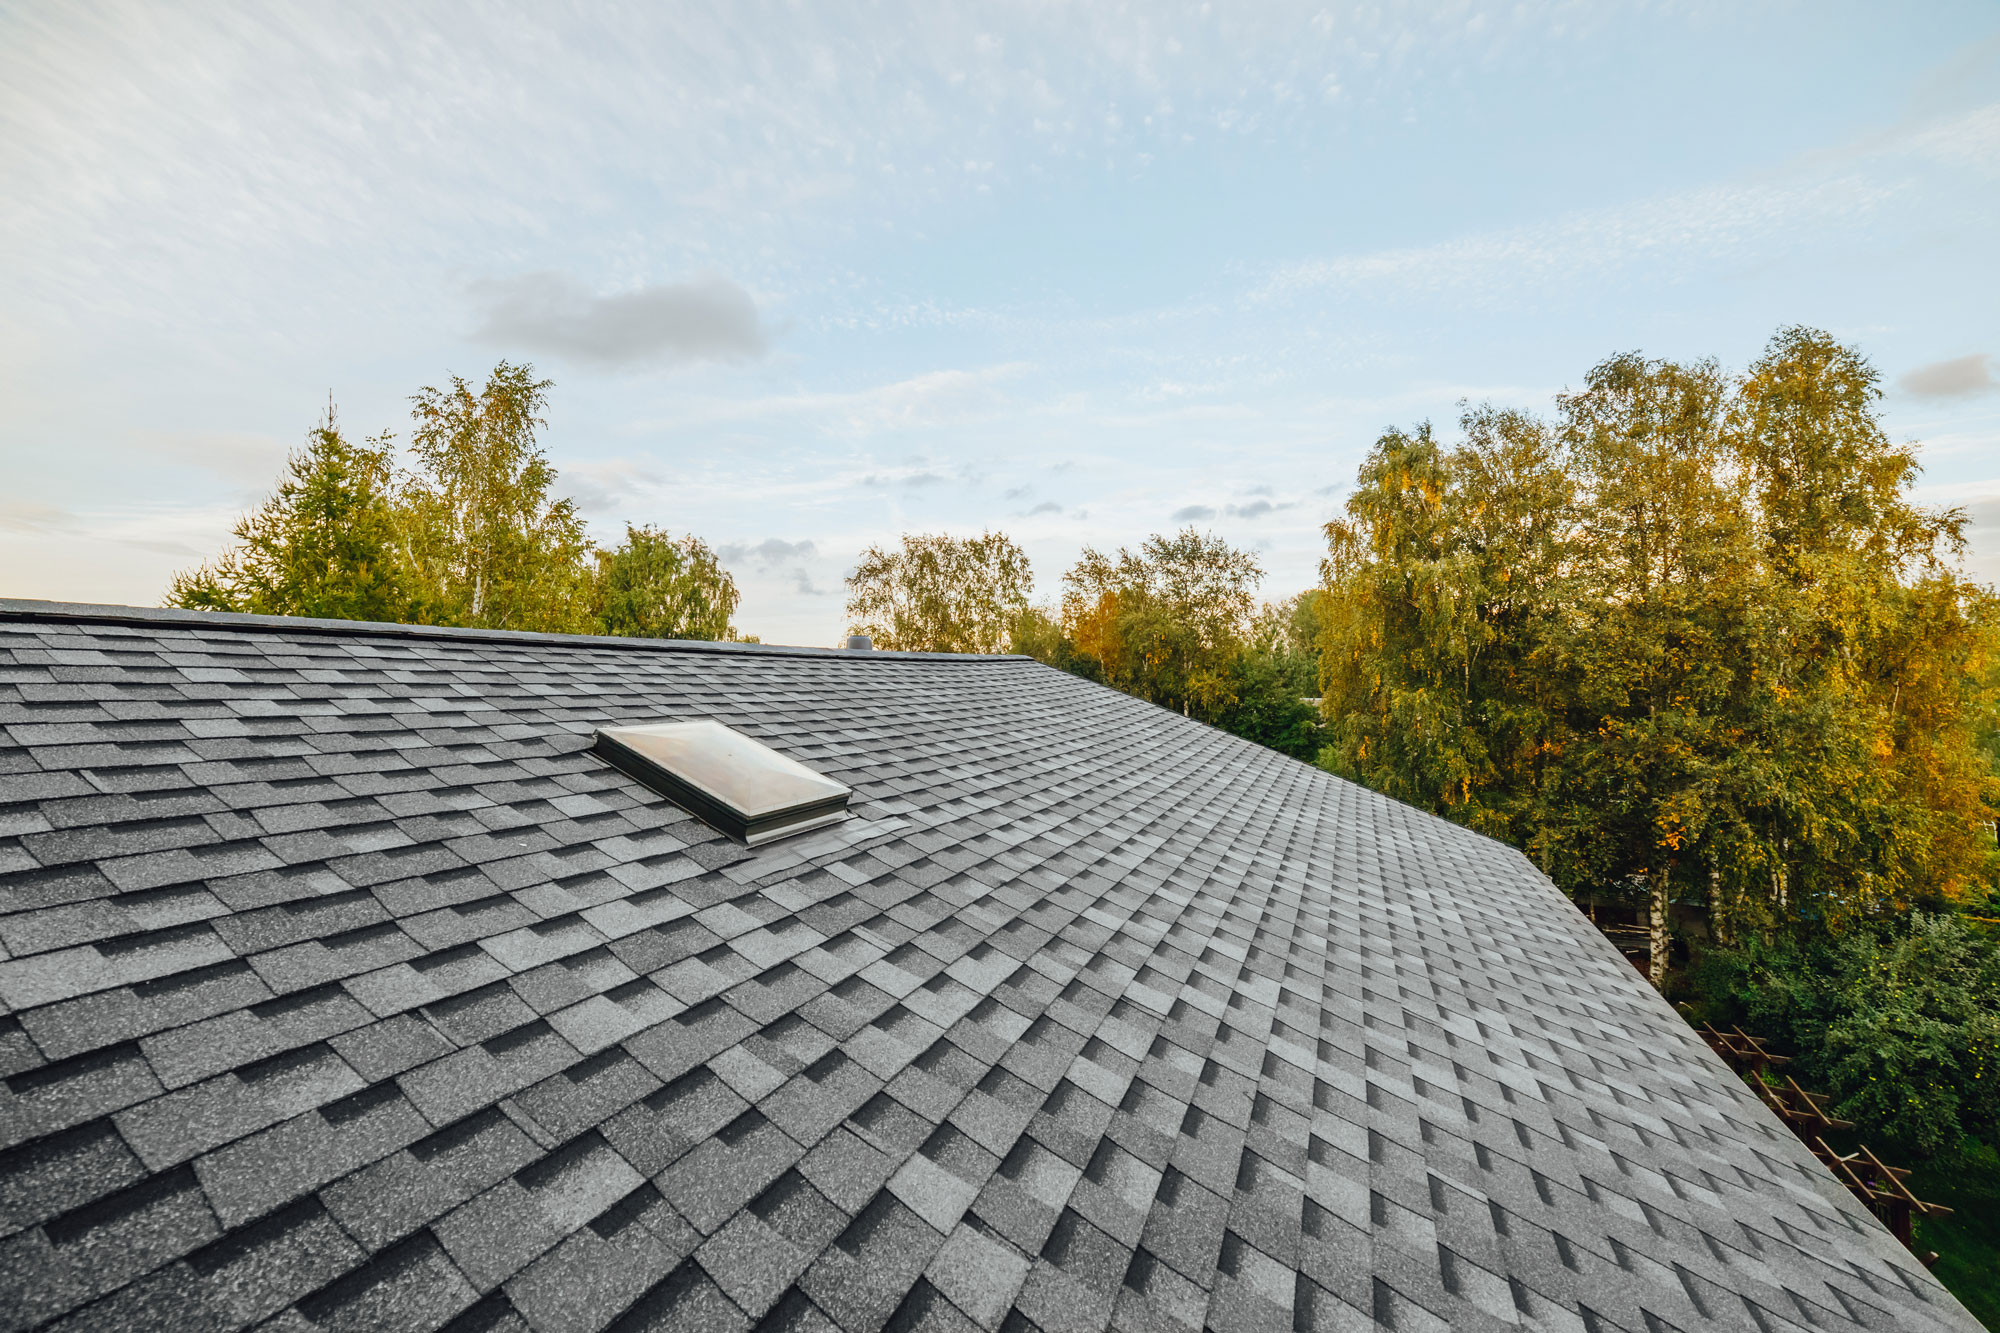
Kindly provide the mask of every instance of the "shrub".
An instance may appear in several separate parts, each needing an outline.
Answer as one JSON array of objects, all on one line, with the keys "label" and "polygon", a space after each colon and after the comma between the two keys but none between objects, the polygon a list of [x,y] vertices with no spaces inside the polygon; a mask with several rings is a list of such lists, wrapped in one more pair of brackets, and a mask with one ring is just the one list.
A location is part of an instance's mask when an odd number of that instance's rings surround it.
[{"label": "shrub", "polygon": [[1921,1158],[1952,1150],[1969,1134],[1992,1142],[2000,1117],[2000,949],[1952,915],[1915,913],[1900,925],[1850,931],[1840,936],[1708,950],[1688,977],[1709,1018],[1737,1023],[1792,1048],[1800,1081],[1833,1094],[1836,1115],[1854,1121],[1864,1138]]}]

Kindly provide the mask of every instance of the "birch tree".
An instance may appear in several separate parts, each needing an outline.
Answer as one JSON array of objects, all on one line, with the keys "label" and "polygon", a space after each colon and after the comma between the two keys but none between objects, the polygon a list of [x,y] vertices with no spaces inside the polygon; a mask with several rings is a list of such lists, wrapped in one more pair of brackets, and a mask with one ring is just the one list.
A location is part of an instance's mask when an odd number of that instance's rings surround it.
[{"label": "birch tree", "polygon": [[1262,568],[1251,553],[1234,548],[1221,538],[1189,528],[1174,534],[1148,536],[1137,552],[1122,547],[1114,556],[1086,547],[1063,580],[1062,617],[1066,635],[1104,683],[1191,716],[1216,722],[1239,702],[1234,673],[1249,630]]},{"label": "birch tree", "polygon": [[1649,938],[1649,975],[1664,978],[1672,902],[1706,903],[1716,936],[1825,932],[1912,906],[1987,899],[2000,868],[1992,831],[2000,797],[1985,739],[1998,733],[2000,602],[1956,572],[1963,516],[1912,504],[1917,454],[1882,431],[1875,373],[1858,352],[1813,329],[1783,329],[1745,373],[1622,354],[1599,364],[1549,421],[1484,407],[1464,416],[1465,443],[1447,449],[1425,429],[1386,432],[1362,467],[1344,518],[1328,526],[1322,679],[1332,735],[1326,766],[1521,846],[1566,890],[1597,895],[1637,884]]},{"label": "birch tree", "polygon": [[625,541],[616,549],[597,552],[598,629],[608,635],[719,641],[736,637],[731,621],[739,601],[738,586],[707,543],[691,535],[675,538],[660,528],[627,525]]},{"label": "birch tree", "polygon": [[1576,600],[1550,652],[1568,689],[1563,757],[1545,815],[1545,838],[1569,877],[1643,883],[1650,949],[1649,977],[1660,985],[1668,964],[1668,912],[1675,884],[1700,869],[1695,854],[1746,741],[1740,695],[1754,677],[1758,565],[1738,470],[1729,466],[1728,380],[1712,361],[1683,364],[1624,354],[1595,367],[1582,390],[1559,398],[1564,442],[1578,482]]},{"label": "birch tree", "polygon": [[1026,554],[1004,533],[986,532],[977,537],[954,537],[947,534],[903,534],[898,547],[869,546],[847,579],[849,632],[869,635],[878,647],[897,650],[969,653],[1007,652],[1010,631],[1028,608],[1034,576]]},{"label": "birch tree", "polygon": [[414,426],[411,447],[417,466],[404,491],[404,556],[420,587],[428,616],[437,622],[486,628],[582,633],[592,627],[592,574],[589,542],[573,500],[552,496],[556,473],[538,439],[551,381],[535,379],[532,367],[502,361],[478,390],[456,375],[443,390],[427,386],[412,398]]}]

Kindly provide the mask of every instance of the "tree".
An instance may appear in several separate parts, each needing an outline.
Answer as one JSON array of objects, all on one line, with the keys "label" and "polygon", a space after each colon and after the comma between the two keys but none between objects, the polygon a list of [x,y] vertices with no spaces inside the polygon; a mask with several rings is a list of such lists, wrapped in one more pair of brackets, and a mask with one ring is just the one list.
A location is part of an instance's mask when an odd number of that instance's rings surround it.
[{"label": "tree", "polygon": [[1026,555],[1006,534],[987,532],[978,537],[960,538],[944,534],[904,534],[898,550],[870,546],[847,579],[850,632],[869,635],[878,647],[900,650],[966,653],[1006,652],[1010,633],[1027,607],[1033,574]]},{"label": "tree", "polygon": [[1171,537],[1156,534],[1146,539],[1138,553],[1121,548],[1114,559],[1087,547],[1064,579],[1062,615],[1066,635],[1104,683],[1192,716],[1213,722],[1237,702],[1231,677],[1254,606],[1254,590],[1263,573],[1255,558],[1191,527]]},{"label": "tree", "polygon": [[1426,422],[1414,431],[1387,430],[1363,463],[1344,518],[1326,525],[1329,553],[1323,565],[1321,684],[1328,724],[1327,768],[1498,837],[1527,842],[1557,726],[1546,654],[1559,610],[1569,599],[1574,489],[1556,432],[1525,413],[1483,407],[1463,413],[1464,445],[1446,450]]},{"label": "tree", "polygon": [[1744,753],[1742,693],[1757,661],[1757,563],[1739,478],[1728,464],[1728,382],[1714,362],[1680,364],[1627,354],[1593,368],[1583,391],[1559,397],[1565,445],[1578,475],[1576,608],[1550,654],[1565,680],[1569,715],[1559,774],[1541,834],[1558,862],[1559,878],[1575,883],[1635,881],[1646,885],[1653,982],[1663,984],[1667,963],[1669,904],[1676,878],[1688,876],[1732,762]]},{"label": "tree", "polygon": [[[1742,379],[1734,421],[1738,449],[1757,497],[1764,560],[1779,591],[1786,643],[1769,665],[1786,706],[1773,717],[1775,771],[1760,811],[1759,851],[1778,890],[1835,920],[1871,913],[1898,897],[1951,900],[1991,875],[1991,812],[2000,799],[1976,739],[1993,703],[1984,677],[1995,653],[1992,596],[1957,577],[1950,564],[1963,549],[1962,513],[1921,510],[1907,499],[1920,471],[1913,445],[1891,443],[1877,418],[1878,376],[1866,359],[1821,331],[1795,327],[1781,330]],[[1770,917],[1769,906],[1746,896],[1747,915]]]},{"label": "tree", "polygon": [[1220,728],[1310,763],[1325,745],[1317,692],[1319,672],[1321,590],[1313,589],[1279,603],[1267,604],[1254,617],[1242,649],[1232,664],[1229,689],[1235,700],[1213,720]]},{"label": "tree", "polygon": [[419,467],[404,491],[406,530],[404,554],[422,590],[425,616],[433,622],[491,628],[581,633],[591,628],[593,580],[588,558],[590,546],[573,501],[550,497],[556,475],[537,439],[551,381],[535,379],[532,367],[502,361],[478,392],[456,375],[444,391],[427,386],[414,396],[412,449]]},{"label": "tree", "polygon": [[1321,676],[1329,727],[1326,766],[1525,848],[1564,889],[1596,894],[1638,884],[1651,928],[1653,978],[1665,972],[1670,900],[1706,901],[1716,935],[1833,932],[1914,903],[1982,899],[1995,877],[1992,821],[2000,796],[1982,740],[1995,734],[1997,603],[1951,571],[1961,518],[1911,505],[1915,452],[1889,442],[1876,415],[1875,372],[1857,352],[1814,330],[1785,329],[1740,378],[1713,365],[1616,356],[1596,367],[1550,422],[1485,406],[1464,414],[1465,443],[1448,449],[1427,428],[1386,432],[1363,465],[1344,518],[1328,526]]},{"label": "tree", "polygon": [[705,542],[691,535],[676,539],[663,530],[627,525],[625,541],[613,551],[597,553],[598,628],[605,634],[657,638],[719,640],[737,637],[730,622],[740,598],[735,581]]},{"label": "tree", "polygon": [[1094,680],[1097,676],[1091,663],[1081,657],[1065,631],[1058,608],[1030,604],[1022,608],[1015,616],[1008,633],[1008,651],[1031,657],[1047,665]]},{"label": "tree", "polygon": [[167,598],[168,606],[346,620],[403,621],[411,610],[411,590],[396,553],[397,521],[393,503],[393,467],[388,449],[382,443],[352,444],[341,434],[331,402],[323,419],[309,432],[304,447],[291,454],[278,489],[256,511],[239,519],[233,530],[238,545],[212,564],[175,576]]}]

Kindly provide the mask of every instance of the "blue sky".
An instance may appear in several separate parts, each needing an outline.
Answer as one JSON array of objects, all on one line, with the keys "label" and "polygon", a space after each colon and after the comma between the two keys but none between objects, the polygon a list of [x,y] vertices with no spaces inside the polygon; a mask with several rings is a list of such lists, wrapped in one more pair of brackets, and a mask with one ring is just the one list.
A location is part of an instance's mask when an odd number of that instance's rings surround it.
[{"label": "blue sky", "polygon": [[1809,322],[1860,345],[1883,371],[1891,432],[1923,443],[1925,501],[1968,509],[1977,577],[2000,571],[2000,9],[1990,4],[951,5],[897,5],[379,6],[0,4],[0,595],[155,604],[172,572],[214,554],[332,394],[350,432],[404,431],[415,388],[524,358],[556,380],[547,448],[602,540],[632,520],[700,534],[723,551],[745,591],[738,623],[772,641],[827,643],[844,629],[841,579],[863,547],[907,531],[1007,530],[1029,550],[1045,597],[1085,543],[1108,549],[1192,521],[1259,552],[1271,598],[1313,583],[1321,536],[1366,448],[1386,425],[1455,421],[1462,398],[1541,408],[1615,350],[1746,363],[1781,324]]}]

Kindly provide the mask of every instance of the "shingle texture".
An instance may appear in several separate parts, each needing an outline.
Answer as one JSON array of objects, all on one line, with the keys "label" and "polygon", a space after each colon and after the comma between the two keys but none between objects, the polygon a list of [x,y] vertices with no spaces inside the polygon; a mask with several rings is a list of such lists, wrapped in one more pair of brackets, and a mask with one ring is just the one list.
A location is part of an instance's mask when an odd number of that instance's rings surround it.
[{"label": "shingle texture", "polygon": [[[1978,1326],[1812,1159],[1520,854],[1271,752],[1028,661],[743,649],[384,630],[0,603],[0,1328],[670,1330],[1410,1330],[1973,1329]],[[740,729],[855,789],[853,820],[747,852],[587,752],[599,725],[707,717]]]}]

